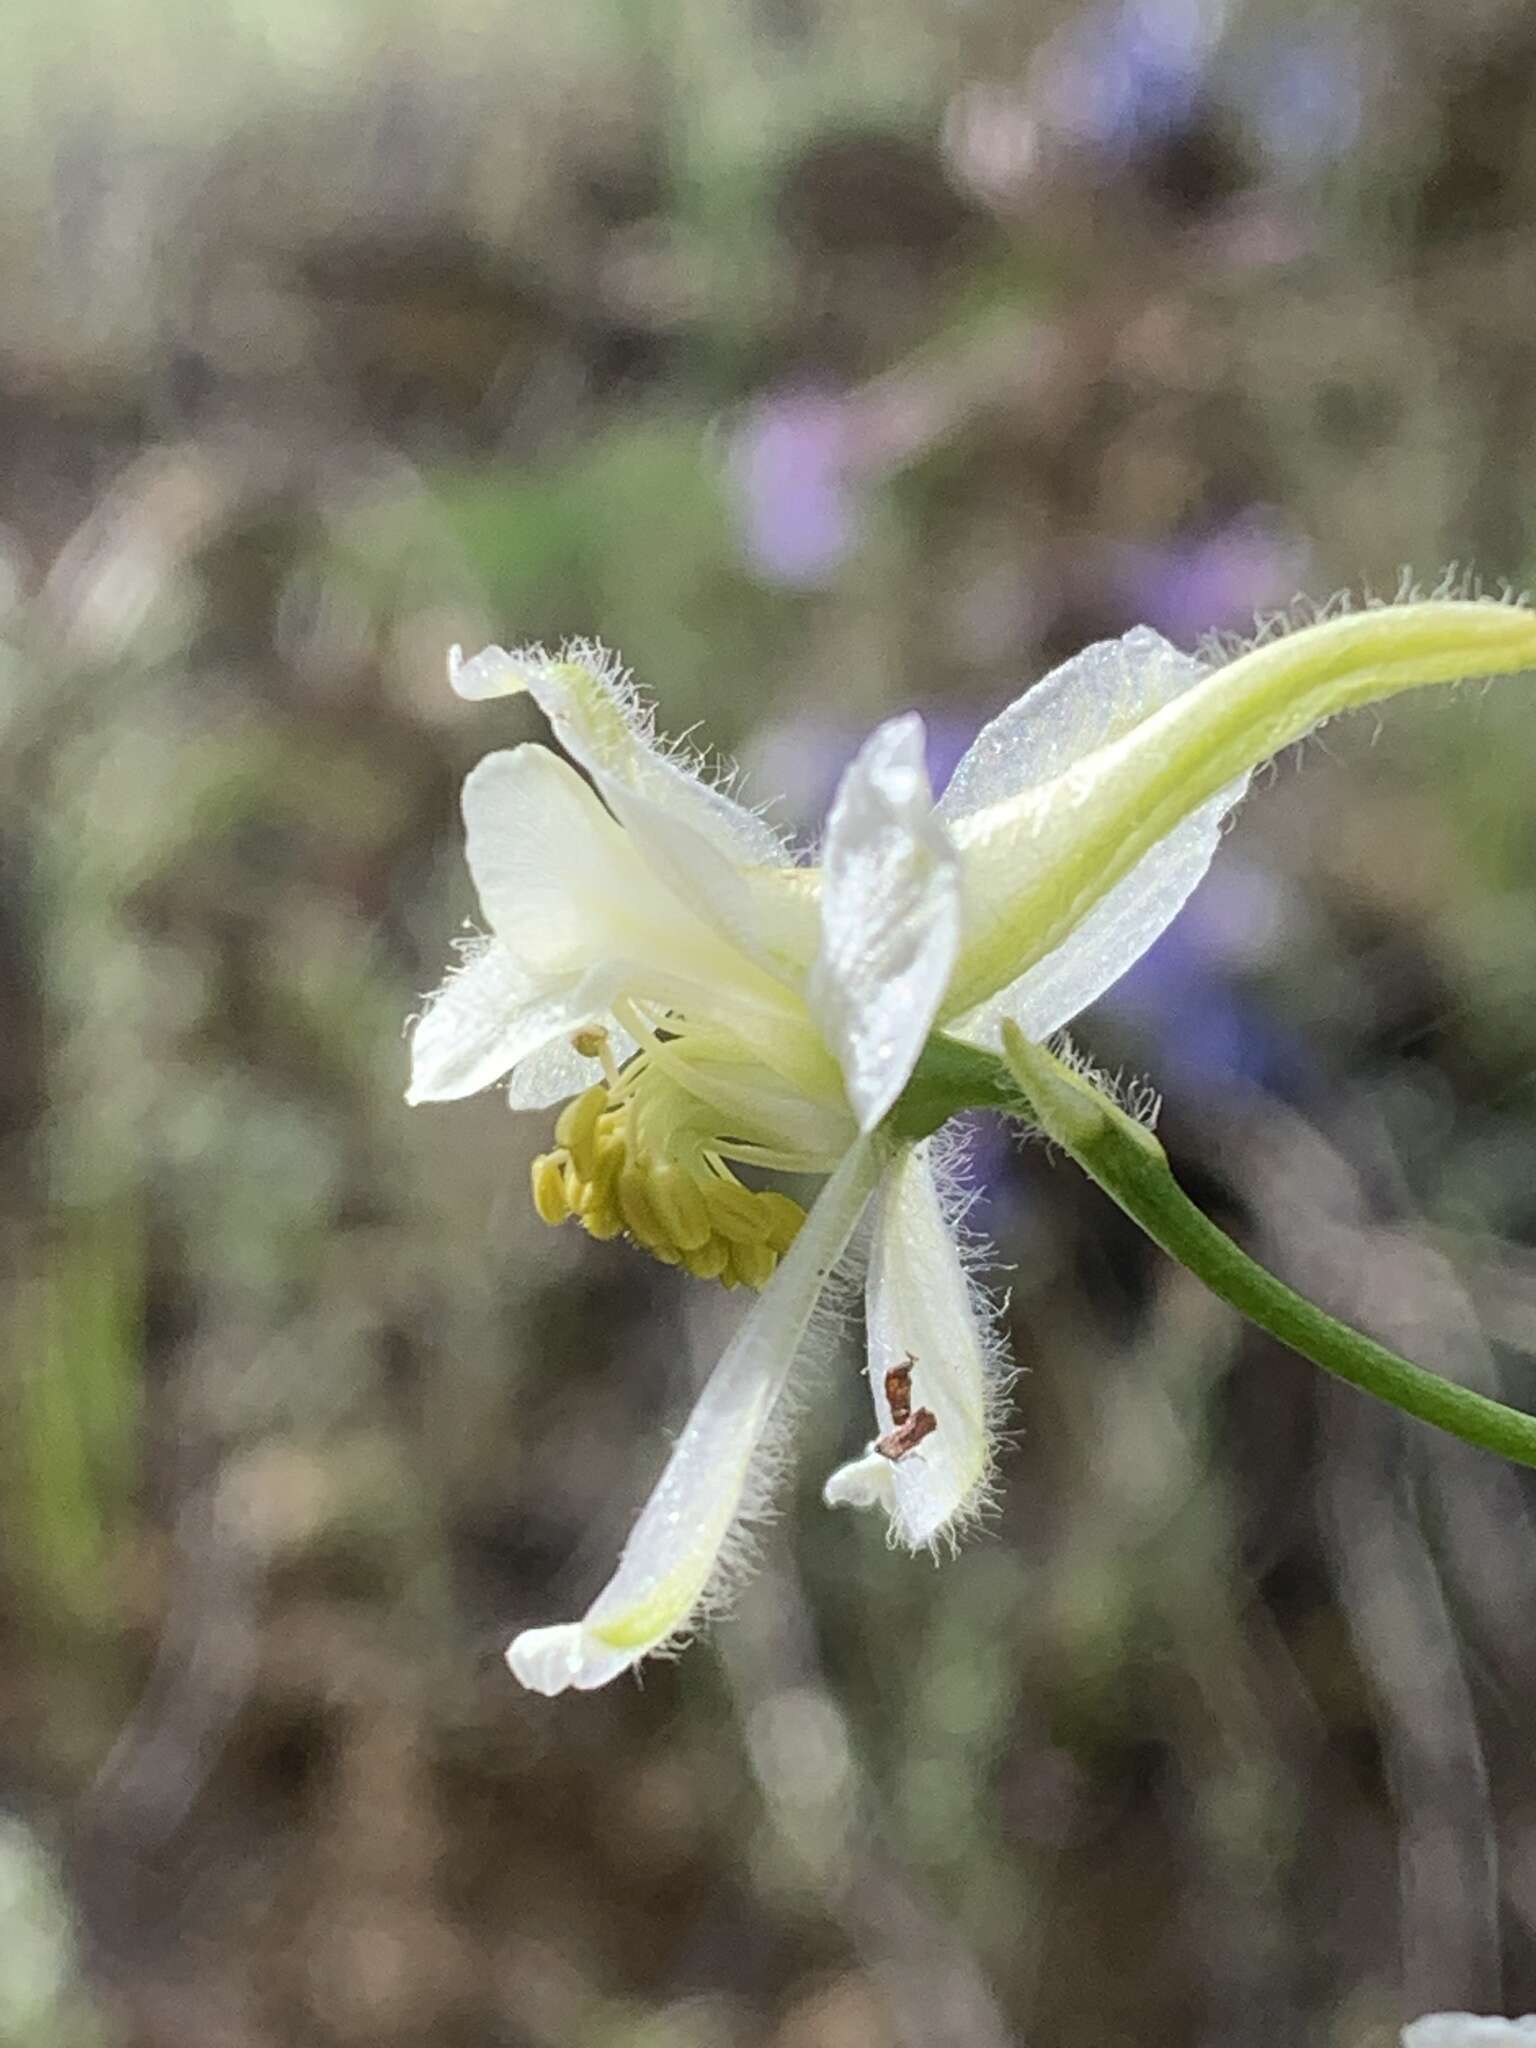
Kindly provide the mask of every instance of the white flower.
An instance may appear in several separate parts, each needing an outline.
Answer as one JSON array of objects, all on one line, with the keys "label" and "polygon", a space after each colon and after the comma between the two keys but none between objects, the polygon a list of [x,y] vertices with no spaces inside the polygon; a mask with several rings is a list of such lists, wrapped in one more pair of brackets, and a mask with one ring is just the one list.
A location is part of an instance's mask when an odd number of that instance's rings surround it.
[{"label": "white flower", "polygon": [[[781,1397],[831,1276],[873,1206],[866,1302],[875,1433],[867,1452],[828,1481],[828,1502],[884,1506],[894,1537],[916,1548],[942,1541],[985,1500],[1002,1375],[927,1143],[899,1142],[885,1122],[934,1030],[992,1048],[1007,1018],[1034,1041],[1048,1037],[1120,976],[1169,923],[1203,873],[1251,767],[1337,709],[1412,683],[1525,665],[1535,636],[1529,616],[1502,606],[1443,602],[1327,623],[1213,673],[1145,628],[1087,649],[986,725],[935,806],[915,715],[879,727],[843,776],[816,866],[797,865],[772,829],[680,753],[663,748],[628,680],[594,646],[450,659],[450,678],[466,698],[529,691],[593,786],[538,744],[489,755],[465,782],[466,851],[490,934],[451,975],[415,1028],[410,1101],[456,1099],[504,1078],[514,1108],[562,1103],[554,1149],[534,1163],[534,1204],[549,1223],[573,1217],[597,1237],[625,1234],[669,1263],[762,1291],[703,1392],[609,1582],[578,1623],[524,1632],[508,1652],[516,1676],[541,1692],[601,1685],[710,1610],[767,1498]],[[734,1165],[831,1176],[807,1219],[785,1195],[743,1186]]]},{"label": "white flower", "polygon": [[1536,2014],[1516,2019],[1448,2012],[1426,2015],[1405,2026],[1401,2033],[1402,2048],[1522,2048],[1531,2048],[1536,2042]]}]

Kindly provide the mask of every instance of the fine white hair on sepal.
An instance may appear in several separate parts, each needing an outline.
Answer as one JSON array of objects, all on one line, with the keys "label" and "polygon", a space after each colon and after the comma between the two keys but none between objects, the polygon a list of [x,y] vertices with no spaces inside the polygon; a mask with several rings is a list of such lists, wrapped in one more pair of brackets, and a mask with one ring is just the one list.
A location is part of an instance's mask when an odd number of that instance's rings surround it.
[{"label": "fine white hair on sepal", "polygon": [[403,1034],[408,1036],[426,1012],[454,979],[473,966],[495,942],[492,935],[466,921],[466,930],[449,943],[455,958],[448,963],[443,981],[434,988],[420,994],[421,1009],[408,1013],[402,1027]]},{"label": "fine white hair on sepal", "polygon": [[1112,1074],[1099,1066],[1063,1032],[1050,1041],[1050,1050],[1069,1070],[1105,1097],[1127,1116],[1150,1131],[1155,1131],[1162,1106],[1162,1094],[1146,1076],[1128,1075],[1122,1070]]},{"label": "fine white hair on sepal", "polygon": [[1216,668],[1246,653],[1300,631],[1357,613],[1389,609],[1425,602],[1453,601],[1497,604],[1516,609],[1530,609],[1531,595],[1502,577],[1490,585],[1472,565],[1452,562],[1434,580],[1426,582],[1406,565],[1400,568],[1396,585],[1390,594],[1383,594],[1366,585],[1357,591],[1343,586],[1322,599],[1300,593],[1288,603],[1257,613],[1250,633],[1214,630],[1200,637],[1195,653]]},{"label": "fine white hair on sepal", "polygon": [[655,702],[615,651],[596,639],[576,638],[563,642],[553,660],[542,647],[520,651],[519,661],[538,657],[548,666],[571,665],[587,669],[611,692],[637,741],[750,811],[777,838],[783,839],[778,827],[766,817],[767,803],[747,803],[743,795],[744,772],[739,763],[728,760],[717,751],[697,745],[690,730],[672,736],[658,731]]},{"label": "fine white hair on sepal", "polygon": [[729,1617],[740,1591],[758,1571],[762,1533],[777,1520],[791,1475],[796,1431],[805,1406],[805,1388],[817,1371],[844,1349],[857,1309],[865,1258],[864,1243],[868,1225],[863,1211],[835,1260],[823,1276],[748,1466],[733,1519],[720,1546],[713,1569],[688,1617],[646,1656],[677,1656],[700,1630]]},{"label": "fine white hair on sepal", "polygon": [[655,703],[617,653],[595,638],[577,637],[564,640],[552,651],[541,643],[528,643],[508,651],[489,647],[471,662],[450,663],[450,673],[456,690],[483,664],[487,676],[516,678],[513,688],[526,688],[545,701],[538,684],[553,684],[558,691],[563,671],[578,670],[590,679],[617,715],[625,737],[636,748],[728,800],[751,818],[785,858],[787,837],[766,814],[767,804],[747,803],[742,796],[742,768],[697,745],[690,734],[666,735],[658,730]]}]

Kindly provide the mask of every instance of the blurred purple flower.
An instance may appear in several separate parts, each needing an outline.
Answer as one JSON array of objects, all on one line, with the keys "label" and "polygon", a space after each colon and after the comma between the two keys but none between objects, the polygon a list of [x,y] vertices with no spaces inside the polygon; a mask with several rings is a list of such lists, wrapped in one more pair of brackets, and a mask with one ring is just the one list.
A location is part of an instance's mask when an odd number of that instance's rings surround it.
[{"label": "blurred purple flower", "polygon": [[1040,129],[1123,159],[1192,125],[1204,98],[1219,103],[1247,128],[1272,169],[1286,175],[1337,158],[1354,145],[1362,121],[1363,83],[1360,47],[1348,31],[1328,22],[1239,39],[1222,48],[1228,10],[1221,0],[1107,0],[1068,23],[1047,40],[1030,69],[1025,104]]},{"label": "blurred purple flower", "polygon": [[857,512],[849,485],[850,426],[848,402],[837,392],[800,384],[763,396],[734,434],[729,465],[735,483],[744,550],[753,571],[761,580],[805,589],[825,583],[851,549],[857,537]]},{"label": "blurred purple flower", "polygon": [[1117,544],[1110,550],[1109,579],[1119,607],[1128,616],[1146,621],[1182,645],[1191,645],[1209,630],[1250,629],[1257,614],[1292,600],[1305,581],[1308,557],[1305,542],[1276,526],[1262,510],[1250,509],[1214,528],[1151,545]]},{"label": "blurred purple flower", "polygon": [[1294,174],[1345,155],[1357,141],[1363,117],[1364,84],[1361,52],[1354,37],[1324,23],[1305,33],[1272,37],[1259,48],[1246,51],[1233,68],[1228,96],[1274,168],[1282,174]]},{"label": "blurred purple flower", "polygon": [[1224,10],[1198,0],[1118,0],[1091,9],[1050,37],[1031,67],[1030,96],[1043,124],[1068,139],[1123,156],[1186,125],[1196,109]]},{"label": "blurred purple flower", "polygon": [[1181,914],[1103,1000],[1103,1012],[1128,1024],[1154,1048],[1155,1077],[1195,1096],[1245,1084],[1294,1099],[1304,1080],[1304,1060],[1296,1047],[1243,986],[1244,976],[1272,958],[1282,946],[1292,918],[1283,885],[1265,871],[1228,853],[1194,894]]},{"label": "blurred purple flower", "polygon": [[[819,833],[838,783],[866,736],[856,717],[846,719],[800,714],[790,722],[758,732],[745,760],[752,784],[780,792],[779,810],[785,823],[802,834]],[[925,759],[931,785],[936,794],[942,791],[983,721],[982,717],[925,712]]]}]

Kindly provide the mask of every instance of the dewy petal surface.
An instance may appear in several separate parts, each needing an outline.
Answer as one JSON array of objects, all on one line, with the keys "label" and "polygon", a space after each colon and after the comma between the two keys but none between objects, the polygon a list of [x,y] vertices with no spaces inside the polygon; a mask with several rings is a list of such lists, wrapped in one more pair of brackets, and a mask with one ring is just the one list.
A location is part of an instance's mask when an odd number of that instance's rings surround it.
[{"label": "dewy petal surface", "polygon": [[[1096,749],[1120,737],[1209,674],[1206,666],[1147,627],[1137,627],[1117,640],[1096,643],[1050,673],[984,727],[956,770],[938,806],[942,816],[957,821],[1066,772]],[[950,1029],[973,1042],[995,1045],[1003,1016],[1012,1017],[1030,1038],[1041,1039],[1065,1024],[1126,972],[1168,925],[1206,872],[1218,844],[1223,820],[1247,789],[1243,775],[1175,826],[1086,914],[1066,941],[977,1008],[947,1019]]]},{"label": "dewy petal surface", "polygon": [[1150,627],[1136,626],[1118,639],[1095,642],[1048,673],[984,725],[956,767],[937,807],[950,822],[973,814],[1065,772],[1087,754],[1132,730],[1143,719],[1210,673],[1203,661],[1178,649]]},{"label": "dewy petal surface", "polygon": [[416,1024],[411,1039],[412,1069],[407,1103],[456,1100],[486,1088],[553,1040],[562,1040],[592,1015],[593,997],[588,976],[553,990],[531,980],[499,942],[492,939],[451,973]]},{"label": "dewy petal surface", "polygon": [[843,1071],[848,1098],[862,1129],[873,1129],[903,1088],[938,1012],[958,947],[961,915],[959,861],[946,832],[934,814],[924,760],[922,722],[912,713],[878,727],[847,770],[832,807],[823,854],[820,949],[808,983],[809,1006]]},{"label": "dewy petal surface", "polygon": [[990,1333],[982,1320],[934,1175],[931,1141],[903,1150],[886,1170],[878,1195],[866,1296],[870,1385],[879,1439],[894,1428],[886,1378],[893,1368],[910,1367],[910,1409],[928,1409],[937,1426],[912,1449],[894,1460],[873,1449],[832,1475],[823,1494],[829,1505],[885,1505],[896,1536],[911,1548],[928,1547],[974,1513],[984,1497],[991,1468],[991,1419],[1002,1386]]},{"label": "dewy petal surface", "polygon": [[822,1192],[802,1229],[712,1374],[624,1548],[617,1570],[580,1622],[520,1633],[508,1651],[509,1665],[522,1684],[546,1693],[600,1686],[687,1627],[705,1602],[733,1528],[766,1508],[757,1474],[764,1441],[823,1287],[850,1242],[879,1174],[879,1143],[865,1138],[851,1148]]}]

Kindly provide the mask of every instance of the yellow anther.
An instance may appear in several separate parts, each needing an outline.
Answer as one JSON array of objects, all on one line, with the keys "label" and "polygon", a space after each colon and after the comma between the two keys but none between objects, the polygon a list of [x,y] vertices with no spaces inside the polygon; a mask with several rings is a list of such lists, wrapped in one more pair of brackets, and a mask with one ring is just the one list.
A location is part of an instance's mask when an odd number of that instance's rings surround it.
[{"label": "yellow anther", "polygon": [[555,1128],[557,1143],[568,1150],[583,1180],[592,1180],[596,1169],[598,1120],[608,1105],[608,1090],[600,1083],[589,1088],[567,1104],[558,1117]]},{"label": "yellow anther", "polygon": [[693,1177],[685,1169],[670,1161],[663,1161],[651,1173],[648,1184],[650,1201],[669,1240],[685,1254],[699,1250],[710,1242],[712,1234],[709,1216],[704,1197]]},{"label": "yellow anther", "polygon": [[594,1238],[603,1241],[618,1237],[625,1227],[625,1221],[611,1195],[588,1184],[586,1192],[587,1198],[577,1212],[583,1228]]},{"label": "yellow anther", "polygon": [[599,1058],[610,1040],[606,1029],[598,1024],[578,1028],[571,1036],[570,1043],[579,1056],[586,1058]]},{"label": "yellow anther", "polygon": [[536,1212],[545,1224],[556,1226],[564,1222],[572,1212],[565,1193],[565,1161],[560,1153],[546,1153],[534,1158],[531,1168],[532,1195]]},{"label": "yellow anther", "polygon": [[619,1176],[624,1167],[628,1154],[622,1136],[600,1128],[595,1151],[595,1163],[590,1185],[611,1205],[616,1204],[616,1189]]},{"label": "yellow anther", "polygon": [[711,1175],[702,1181],[702,1189],[710,1220],[716,1232],[734,1244],[764,1244],[769,1236],[770,1220],[760,1207],[758,1197],[735,1181]]},{"label": "yellow anther", "polygon": [[777,1256],[766,1243],[746,1244],[737,1242],[730,1245],[729,1268],[741,1283],[759,1291],[771,1276],[778,1262]]},{"label": "yellow anther", "polygon": [[616,1193],[618,1207],[626,1226],[638,1242],[659,1255],[661,1248],[669,1244],[669,1235],[650,1198],[647,1175],[642,1167],[632,1162],[624,1167],[618,1177]]},{"label": "yellow anther", "polygon": [[805,1220],[805,1212],[799,1203],[777,1191],[772,1189],[760,1192],[756,1198],[759,1210],[769,1218],[767,1242],[774,1252],[781,1256],[789,1249]]},{"label": "yellow anther", "polygon": [[682,1263],[689,1273],[702,1280],[719,1279],[724,1273],[729,1259],[729,1247],[723,1239],[711,1237],[702,1247],[683,1252]]},{"label": "yellow anther", "polygon": [[[531,1182],[535,1211],[550,1225],[574,1217],[591,1236],[604,1241],[624,1233],[666,1265],[681,1265],[697,1277],[761,1289],[805,1219],[800,1205],[776,1191],[756,1192],[742,1185],[718,1158],[700,1147],[697,1129],[688,1124],[685,1104],[676,1150],[647,1138],[644,1149],[632,1149],[642,1124],[629,1068],[571,1098],[557,1116],[554,1148],[532,1161]],[[603,1058],[605,1070],[613,1067],[607,1034],[593,1026],[577,1049]],[[656,1099],[644,1115],[656,1126]]]}]

